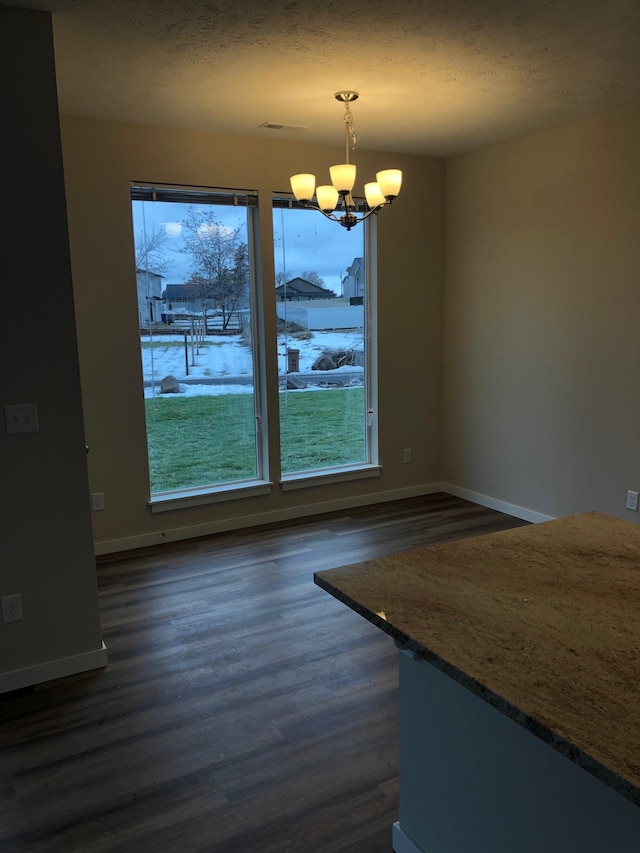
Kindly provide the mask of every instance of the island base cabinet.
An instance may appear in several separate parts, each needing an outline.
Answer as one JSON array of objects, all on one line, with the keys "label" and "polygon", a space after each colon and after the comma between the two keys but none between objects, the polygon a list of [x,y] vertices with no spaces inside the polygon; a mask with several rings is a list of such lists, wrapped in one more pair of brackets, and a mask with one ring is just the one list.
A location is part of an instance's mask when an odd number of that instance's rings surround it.
[{"label": "island base cabinet", "polygon": [[582,853],[637,853],[640,849],[640,808],[431,664],[403,649],[399,654],[399,779],[400,783],[399,820],[393,827],[393,848],[396,853]]}]

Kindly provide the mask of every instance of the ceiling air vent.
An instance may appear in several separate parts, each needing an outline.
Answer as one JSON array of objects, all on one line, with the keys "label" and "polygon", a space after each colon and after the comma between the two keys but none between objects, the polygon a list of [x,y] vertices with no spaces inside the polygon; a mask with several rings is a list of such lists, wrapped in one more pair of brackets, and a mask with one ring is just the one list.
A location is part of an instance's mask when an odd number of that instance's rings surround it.
[{"label": "ceiling air vent", "polygon": [[306,130],[309,128],[306,126],[289,125],[285,124],[271,121],[266,121],[259,125],[259,127],[275,131],[299,131]]}]

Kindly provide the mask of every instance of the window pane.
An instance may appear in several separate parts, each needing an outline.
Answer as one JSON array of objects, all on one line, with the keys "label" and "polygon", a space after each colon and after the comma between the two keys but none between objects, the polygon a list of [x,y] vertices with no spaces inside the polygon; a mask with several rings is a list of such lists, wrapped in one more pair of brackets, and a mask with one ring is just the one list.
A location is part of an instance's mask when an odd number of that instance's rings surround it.
[{"label": "window pane", "polygon": [[151,495],[259,479],[262,475],[256,428],[259,407],[254,383],[255,363],[252,306],[252,209],[232,195],[185,192],[182,202],[179,188],[165,194],[132,188],[132,200],[141,349]]},{"label": "window pane", "polygon": [[367,298],[364,259],[365,224],[359,224],[350,231],[324,217],[317,211],[276,206],[273,211],[280,396],[280,438],[282,475],[365,464],[371,462],[367,416],[368,408]]}]

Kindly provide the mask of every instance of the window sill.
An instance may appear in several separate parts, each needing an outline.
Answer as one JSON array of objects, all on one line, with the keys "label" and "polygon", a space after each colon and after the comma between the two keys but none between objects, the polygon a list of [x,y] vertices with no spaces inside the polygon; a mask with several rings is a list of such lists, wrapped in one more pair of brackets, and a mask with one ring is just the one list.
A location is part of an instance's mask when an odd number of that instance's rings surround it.
[{"label": "window sill", "polygon": [[280,482],[281,490],[286,491],[311,487],[322,485],[380,476],[382,469],[381,465],[367,465],[365,466],[356,466],[339,470],[335,469],[300,473],[295,473],[283,476]]},{"label": "window sill", "polygon": [[235,483],[223,486],[213,486],[176,492],[169,492],[159,493],[151,497],[148,503],[152,513],[156,513],[214,503],[268,494],[272,491],[273,483],[266,481],[252,481],[245,484]]}]

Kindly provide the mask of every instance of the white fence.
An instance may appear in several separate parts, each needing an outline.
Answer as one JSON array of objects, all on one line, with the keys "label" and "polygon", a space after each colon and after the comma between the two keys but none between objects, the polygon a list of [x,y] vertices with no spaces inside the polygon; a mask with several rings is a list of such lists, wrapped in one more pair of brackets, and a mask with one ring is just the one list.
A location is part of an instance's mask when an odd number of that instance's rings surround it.
[{"label": "white fence", "polygon": [[304,328],[311,330],[327,330],[364,328],[364,306],[358,306],[312,307],[293,304],[289,302],[277,302],[276,307],[278,318],[284,321],[292,322]]}]

